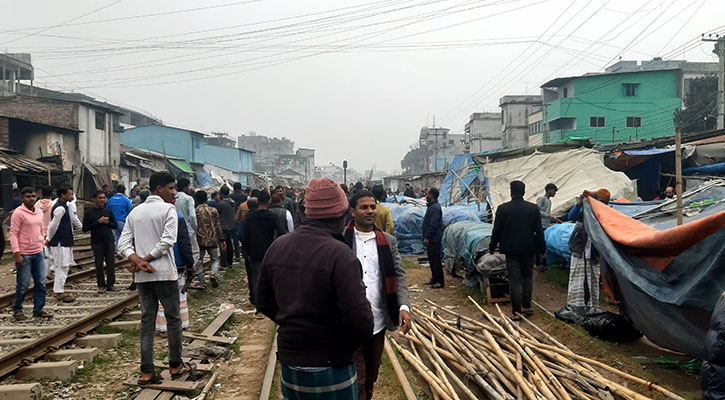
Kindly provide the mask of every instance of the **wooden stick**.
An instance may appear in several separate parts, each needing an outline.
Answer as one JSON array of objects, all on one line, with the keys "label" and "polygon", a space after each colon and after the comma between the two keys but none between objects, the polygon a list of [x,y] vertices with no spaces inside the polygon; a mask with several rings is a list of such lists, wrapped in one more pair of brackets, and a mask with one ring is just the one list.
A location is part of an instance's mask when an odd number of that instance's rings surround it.
[{"label": "wooden stick", "polygon": [[[535,364],[537,369],[543,374],[544,379],[547,379],[551,385],[559,395],[560,400],[572,400],[565,389],[558,380],[542,362],[538,357],[522,340],[520,343],[524,354],[528,355]],[[494,305],[501,316],[502,321],[512,334],[516,333],[511,323],[504,315],[498,304]]]},{"label": "wooden stick", "polygon": [[417,326],[413,326],[413,331],[421,340],[426,348],[430,351],[443,370],[448,374],[451,380],[472,400],[477,400],[477,398],[470,390],[450,369],[440,357],[434,350],[430,342],[422,335],[418,329]]},{"label": "wooden stick", "polygon": [[522,375],[517,371],[511,363],[508,358],[503,352],[496,342],[491,333],[484,329],[483,333],[486,339],[508,371],[514,378],[518,384],[521,388],[526,397],[531,400],[538,400],[534,394],[524,380]]},{"label": "wooden stick", "polygon": [[435,326],[429,324],[425,321],[420,321],[417,323],[421,324],[428,325],[429,331],[435,335],[451,353],[453,353],[459,361],[466,369],[468,374],[473,377],[476,382],[491,399],[498,400],[504,400],[501,394],[487,383],[477,372],[475,367],[463,357],[462,357],[443,333],[437,330]]},{"label": "wooden stick", "polygon": [[[538,372],[545,377],[549,375],[542,371],[537,363],[532,359],[532,355],[528,354],[518,342],[514,340],[506,330],[494,320],[492,316],[481,307],[472,297],[468,296],[468,298],[490,322],[514,347],[517,354],[521,354],[523,361],[525,361],[533,368],[534,372]],[[549,400],[558,400],[546,383],[545,384],[541,387],[542,395]]]},{"label": "wooden stick", "polygon": [[649,390],[655,390],[673,400],[684,400],[683,398],[658,385],[635,376],[629,374],[600,362],[586,357],[581,356],[568,350],[561,349],[557,347],[529,341],[532,346],[537,347],[556,352],[566,356],[598,367],[633,382],[644,386]]},{"label": "wooden stick", "polygon": [[384,343],[384,348],[389,359],[397,376],[407,400],[416,400],[415,394],[393,350],[389,343],[387,336],[386,335]]},{"label": "wooden stick", "polygon": [[418,359],[414,357],[411,352],[401,347],[394,338],[391,338],[391,342],[398,351],[413,367],[429,385],[438,396],[445,400],[453,400],[447,392],[443,390],[430,370]]}]

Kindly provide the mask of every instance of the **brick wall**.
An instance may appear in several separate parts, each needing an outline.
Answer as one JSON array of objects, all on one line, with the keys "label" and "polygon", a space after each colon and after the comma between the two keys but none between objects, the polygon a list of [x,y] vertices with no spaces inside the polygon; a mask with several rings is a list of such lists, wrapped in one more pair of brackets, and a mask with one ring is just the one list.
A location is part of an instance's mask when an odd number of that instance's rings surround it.
[{"label": "brick wall", "polygon": [[11,97],[0,98],[0,115],[2,116],[20,119],[33,122],[56,126],[78,129],[78,105],[73,103],[25,96],[15,96]]},{"label": "brick wall", "polygon": [[0,148],[8,149],[10,148],[9,137],[9,119],[0,117]]}]

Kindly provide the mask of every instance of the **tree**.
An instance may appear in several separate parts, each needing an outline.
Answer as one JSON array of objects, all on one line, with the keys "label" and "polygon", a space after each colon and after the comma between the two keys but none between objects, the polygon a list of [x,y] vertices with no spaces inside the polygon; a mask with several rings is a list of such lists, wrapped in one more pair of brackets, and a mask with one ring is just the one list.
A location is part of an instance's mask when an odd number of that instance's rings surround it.
[{"label": "tree", "polygon": [[684,104],[685,108],[676,110],[674,114],[674,123],[683,133],[707,131],[716,128],[716,117],[715,113],[717,101],[717,77],[713,75],[711,76],[701,77],[690,80],[689,92],[684,99]]},{"label": "tree", "polygon": [[408,151],[401,162],[401,168],[403,168],[406,174],[414,174],[420,171],[424,168],[424,156],[417,143],[410,146],[410,151]]}]

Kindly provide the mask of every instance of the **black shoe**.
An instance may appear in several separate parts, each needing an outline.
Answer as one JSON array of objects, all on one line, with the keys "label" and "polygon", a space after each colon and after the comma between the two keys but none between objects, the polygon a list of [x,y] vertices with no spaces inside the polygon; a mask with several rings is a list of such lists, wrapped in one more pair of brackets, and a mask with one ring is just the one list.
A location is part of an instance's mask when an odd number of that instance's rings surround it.
[{"label": "black shoe", "polygon": [[129,291],[133,291],[137,289],[136,283],[134,282],[132,282],[128,289]]},{"label": "black shoe", "polygon": [[429,281],[424,283],[424,285],[430,286],[435,284],[437,283],[433,280],[431,280]]},{"label": "black shoe", "polygon": [[438,283],[437,282],[432,285],[431,284],[431,289],[439,289],[444,287],[444,284]]}]

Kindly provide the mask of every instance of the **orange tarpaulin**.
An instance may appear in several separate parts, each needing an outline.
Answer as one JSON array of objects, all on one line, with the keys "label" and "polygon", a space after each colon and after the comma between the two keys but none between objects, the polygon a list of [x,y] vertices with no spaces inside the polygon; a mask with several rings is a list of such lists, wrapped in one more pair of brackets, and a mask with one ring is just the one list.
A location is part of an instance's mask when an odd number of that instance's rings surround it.
[{"label": "orange tarpaulin", "polygon": [[650,265],[661,271],[677,256],[697,243],[725,227],[725,211],[669,229],[660,231],[630,217],[590,197],[586,197],[598,221],[611,240],[627,248],[628,253],[637,255]]}]

